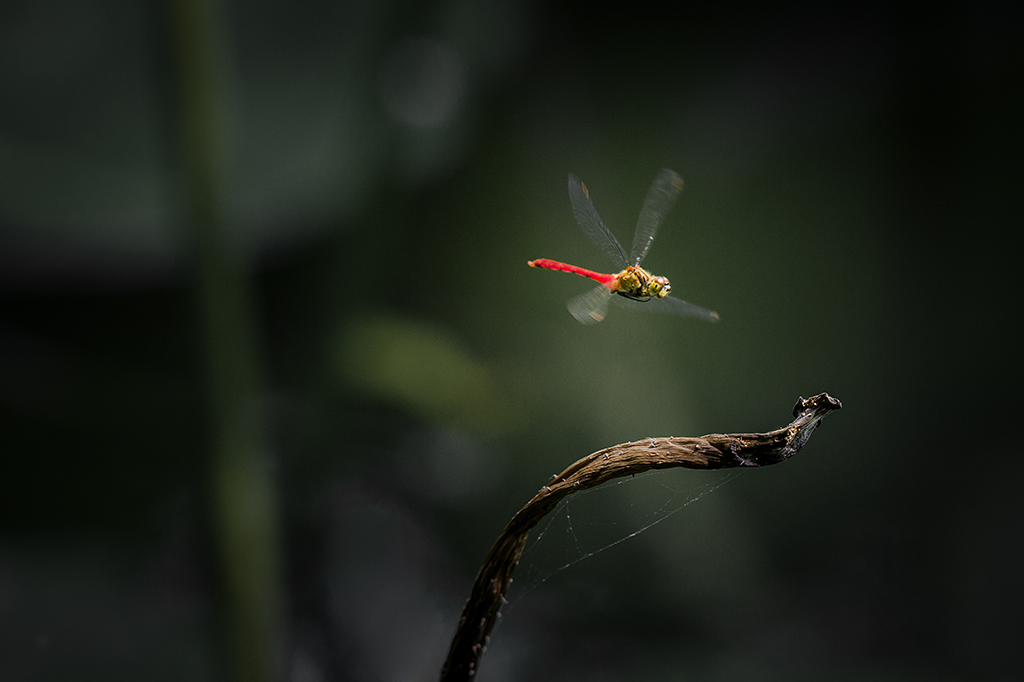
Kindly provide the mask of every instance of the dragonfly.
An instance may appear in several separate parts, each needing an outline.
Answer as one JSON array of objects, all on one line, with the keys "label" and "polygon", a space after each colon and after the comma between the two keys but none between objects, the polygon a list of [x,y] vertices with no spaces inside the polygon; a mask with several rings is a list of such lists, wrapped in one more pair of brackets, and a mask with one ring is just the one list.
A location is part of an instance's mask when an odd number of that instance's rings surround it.
[{"label": "dragonfly", "polygon": [[566,307],[576,320],[584,324],[594,324],[605,319],[611,301],[623,302],[627,305],[701,319],[714,322],[720,320],[717,313],[670,295],[671,285],[666,277],[655,275],[640,267],[653,241],[662,219],[675,202],[683,186],[683,180],[673,171],[664,168],[655,178],[644,200],[637,224],[629,258],[619,242],[602,220],[586,186],[578,177],[570,173],[568,177],[568,188],[574,216],[583,231],[598,248],[608,257],[619,271],[615,274],[605,274],[550,259],[528,260],[528,266],[580,275],[599,282],[599,286],[569,300]]}]

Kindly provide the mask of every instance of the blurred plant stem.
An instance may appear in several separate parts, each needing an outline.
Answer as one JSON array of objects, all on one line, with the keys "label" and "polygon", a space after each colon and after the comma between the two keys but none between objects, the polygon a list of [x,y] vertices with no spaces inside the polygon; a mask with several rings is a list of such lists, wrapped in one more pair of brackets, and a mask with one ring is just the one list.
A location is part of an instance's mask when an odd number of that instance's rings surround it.
[{"label": "blurred plant stem", "polygon": [[279,543],[277,499],[262,427],[259,399],[262,383],[248,281],[239,251],[231,244],[225,201],[228,161],[225,142],[228,136],[223,41],[218,20],[219,3],[206,0],[172,0],[180,130],[179,159],[185,187],[185,219],[190,223],[197,269],[197,285],[209,395],[210,459],[213,524],[216,529],[234,649],[236,679],[258,681],[275,679],[280,606]]}]

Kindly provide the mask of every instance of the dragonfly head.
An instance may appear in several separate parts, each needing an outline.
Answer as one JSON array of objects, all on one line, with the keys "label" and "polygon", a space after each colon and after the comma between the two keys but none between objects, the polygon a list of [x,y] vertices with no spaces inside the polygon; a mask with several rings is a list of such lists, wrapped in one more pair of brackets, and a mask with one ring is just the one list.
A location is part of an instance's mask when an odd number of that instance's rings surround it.
[{"label": "dragonfly head", "polygon": [[649,291],[652,297],[661,298],[666,296],[670,293],[671,287],[668,278],[661,276],[652,276],[649,285]]}]

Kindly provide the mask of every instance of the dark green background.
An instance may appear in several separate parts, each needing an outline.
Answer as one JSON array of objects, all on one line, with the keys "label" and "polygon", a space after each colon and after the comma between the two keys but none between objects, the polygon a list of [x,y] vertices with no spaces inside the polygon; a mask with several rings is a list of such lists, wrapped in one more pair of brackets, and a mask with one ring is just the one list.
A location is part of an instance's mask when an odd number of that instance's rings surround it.
[{"label": "dark green background", "polygon": [[[741,10],[597,3],[338,3],[227,3],[222,12],[228,205],[237,246],[250,270],[266,394],[253,397],[269,434],[282,523],[282,680],[435,680],[479,562],[508,519],[555,472],[600,447],[643,437],[768,430],[787,424],[795,399],[826,391],[844,402],[793,461],[748,471],[641,534],[547,577],[550,570],[641,529],[660,508],[673,511],[723,474],[663,472],[572,500],[525,559],[481,670],[480,680],[1007,680],[1019,667],[1022,562],[1019,319],[1021,33],[1008,4],[977,2],[908,11],[889,6]],[[7,2],[0,12],[0,678],[7,680],[210,680],[230,677],[215,535],[209,522],[206,394],[191,242],[180,200],[172,49],[166,10],[156,3]],[[563,307],[587,282],[526,267],[528,258],[549,257],[600,270],[607,265],[572,222],[565,175],[582,177],[607,223],[627,246],[645,189],[661,166],[676,169],[687,181],[645,264],[672,279],[674,293],[721,313],[720,325],[613,309],[606,323],[582,328]],[[404,120],[400,92],[428,119]]]}]

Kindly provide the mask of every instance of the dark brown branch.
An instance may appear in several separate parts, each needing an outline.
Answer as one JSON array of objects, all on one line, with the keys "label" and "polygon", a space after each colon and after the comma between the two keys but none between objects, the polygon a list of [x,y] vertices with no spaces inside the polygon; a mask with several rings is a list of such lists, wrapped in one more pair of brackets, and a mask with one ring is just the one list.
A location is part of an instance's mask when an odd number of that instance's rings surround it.
[{"label": "dark brown branch", "polygon": [[609,480],[652,470],[677,467],[703,469],[772,465],[788,459],[802,448],[825,415],[842,407],[838,400],[824,393],[806,400],[800,397],[793,411],[795,420],[784,428],[766,433],[742,434],[712,434],[696,438],[683,437],[653,438],[613,446],[587,456],[574,463],[545,486],[514,516],[490,550],[480,570],[462,615],[441,674],[442,682],[470,680],[475,674],[530,530],[568,494],[597,486]]}]

